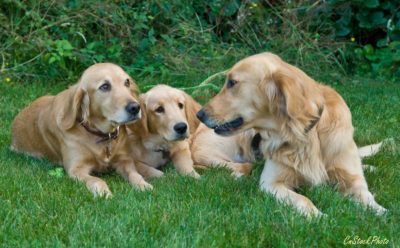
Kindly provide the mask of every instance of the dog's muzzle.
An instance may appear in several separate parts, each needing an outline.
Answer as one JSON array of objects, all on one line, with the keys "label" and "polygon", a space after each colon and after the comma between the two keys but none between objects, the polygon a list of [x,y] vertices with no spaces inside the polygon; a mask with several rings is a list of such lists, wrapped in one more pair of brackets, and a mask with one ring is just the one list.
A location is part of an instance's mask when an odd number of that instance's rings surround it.
[{"label": "dog's muzzle", "polygon": [[222,135],[227,135],[231,133],[243,125],[243,121],[244,122],[242,117],[240,117],[228,122],[226,122],[220,125],[218,125],[214,128],[214,132],[217,134]]},{"label": "dog's muzzle", "polygon": [[209,117],[204,109],[201,109],[196,115],[198,119],[202,122],[208,127],[214,129],[214,132],[219,135],[228,135],[243,125],[244,121],[242,117],[239,117],[231,121],[220,124],[215,120]]}]

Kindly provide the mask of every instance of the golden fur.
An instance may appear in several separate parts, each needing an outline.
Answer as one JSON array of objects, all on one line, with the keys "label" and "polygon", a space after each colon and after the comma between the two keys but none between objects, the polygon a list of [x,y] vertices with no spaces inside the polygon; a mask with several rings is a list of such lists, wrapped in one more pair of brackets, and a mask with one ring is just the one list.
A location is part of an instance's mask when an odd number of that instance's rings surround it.
[{"label": "golden fur", "polygon": [[[137,101],[138,90],[132,79],[117,65],[106,63],[100,63],[89,67],[82,75],[78,83],[63,91],[55,96],[44,96],[36,100],[17,115],[12,126],[12,149],[40,158],[45,157],[63,166],[70,177],[83,181],[91,192],[95,195],[110,196],[111,192],[105,182],[101,179],[92,175],[91,172],[99,172],[113,168],[134,186],[140,189],[151,188],[137,172],[128,147],[125,124],[140,119],[140,113],[128,113],[126,109],[128,104],[135,104],[139,108]],[[89,128],[106,134],[112,133],[119,128],[118,138],[98,143],[99,137],[87,131],[81,123],[86,124]],[[111,87],[109,91],[102,91],[104,83]]]},{"label": "golden fur", "polygon": [[[157,177],[162,176],[162,172],[156,169],[164,165],[171,160],[179,173],[192,176],[196,178],[200,177],[198,173],[194,170],[188,139],[191,134],[195,131],[199,123],[196,117],[196,113],[201,107],[194,99],[184,92],[166,85],[158,85],[150,90],[146,93],[141,95],[140,99],[142,108],[142,117],[141,121],[129,126],[129,138],[131,146],[131,153],[138,165],[139,172],[146,177]],[[187,130],[182,134],[177,133],[173,128],[179,123],[187,125]],[[156,112],[162,109],[162,112]]]},{"label": "golden fur", "polygon": [[[259,159],[263,158],[260,149],[262,145],[262,141],[254,142],[257,134],[254,129],[249,129],[230,136],[222,136],[215,134],[214,130],[207,127],[203,124],[200,124],[196,131],[190,138],[190,144],[193,161],[199,167],[206,169],[210,167],[224,167],[232,171],[232,176],[237,177],[250,174],[253,168],[252,163]],[[379,152],[382,142],[358,148],[358,152],[361,158],[371,156]],[[364,170],[374,171],[376,167],[362,164]]]},{"label": "golden fur", "polygon": [[220,136],[215,134],[213,130],[207,127],[201,123],[191,139],[191,151],[193,160],[196,165],[200,165],[204,167],[225,167],[232,171],[232,175],[236,177],[240,177],[244,175],[249,175],[253,168],[252,163],[256,158],[254,151],[252,150],[251,143],[256,133],[254,129],[250,129],[240,133],[230,136]]},{"label": "golden fur", "polygon": [[302,213],[311,216],[320,214],[320,212],[309,199],[297,193],[293,189],[305,184],[317,185],[322,183],[331,182],[338,183],[340,190],[362,204],[371,208],[379,214],[385,213],[385,209],[378,204],[369,190],[363,174],[360,157],[353,139],[353,129],[350,110],[340,95],[331,88],[316,82],[301,70],[283,61],[276,55],[269,53],[262,53],[244,59],[233,66],[227,74],[227,85],[196,115],[208,126],[212,128],[220,135],[231,135],[253,127],[263,136],[262,151],[267,159],[261,176],[260,185],[262,190],[274,195],[277,199],[289,203]]}]

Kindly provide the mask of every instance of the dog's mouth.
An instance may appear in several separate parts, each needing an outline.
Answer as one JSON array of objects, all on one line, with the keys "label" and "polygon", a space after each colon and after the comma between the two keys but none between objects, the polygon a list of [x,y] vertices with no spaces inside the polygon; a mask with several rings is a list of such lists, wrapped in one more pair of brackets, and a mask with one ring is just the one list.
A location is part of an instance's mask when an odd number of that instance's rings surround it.
[{"label": "dog's mouth", "polygon": [[239,117],[235,119],[234,120],[217,125],[213,127],[215,133],[219,135],[226,136],[230,135],[231,134],[236,131],[243,125],[244,121],[242,117]]},{"label": "dog's mouth", "polygon": [[140,119],[140,115],[134,115],[130,116],[127,120],[121,122],[115,121],[110,121],[115,125],[124,125],[131,124],[139,120]]},{"label": "dog's mouth", "polygon": [[208,127],[212,129],[213,129],[216,134],[224,136],[228,136],[239,129],[244,123],[244,119],[241,117],[239,117],[230,121],[220,124],[219,124],[218,120],[214,119],[215,118],[210,118],[205,109],[203,108],[196,114],[197,118]]},{"label": "dog's mouth", "polygon": [[180,141],[184,140],[188,138],[188,135],[186,134],[180,134],[182,135],[177,135],[172,138],[173,139],[165,137],[163,138],[167,141],[171,141],[169,142],[174,141]]}]

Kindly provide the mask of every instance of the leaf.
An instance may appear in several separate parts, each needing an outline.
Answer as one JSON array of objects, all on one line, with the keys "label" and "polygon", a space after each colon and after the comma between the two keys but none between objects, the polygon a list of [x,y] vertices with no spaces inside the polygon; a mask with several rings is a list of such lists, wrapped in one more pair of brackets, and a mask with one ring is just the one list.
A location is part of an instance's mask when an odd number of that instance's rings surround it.
[{"label": "leaf", "polygon": [[377,43],[377,46],[380,47],[386,47],[388,44],[388,39],[386,38],[382,38],[384,39],[380,39]]},{"label": "leaf", "polygon": [[234,15],[238,10],[240,6],[238,2],[236,0],[232,0],[224,6],[223,11],[223,15],[228,17]]},{"label": "leaf", "polygon": [[370,44],[366,44],[368,45],[365,45],[363,49],[364,49],[365,55],[372,55],[374,53],[374,49],[372,45]]},{"label": "leaf", "polygon": [[336,31],[336,36],[339,37],[343,37],[349,34],[351,31],[350,29],[344,26],[340,25]]},{"label": "leaf", "polygon": [[370,17],[373,22],[372,22],[374,26],[382,24],[387,22],[387,18],[384,17],[384,13],[381,11],[375,11],[375,13],[374,11]]},{"label": "leaf", "polygon": [[374,8],[379,6],[379,0],[364,0],[364,3],[366,7],[370,8]]}]

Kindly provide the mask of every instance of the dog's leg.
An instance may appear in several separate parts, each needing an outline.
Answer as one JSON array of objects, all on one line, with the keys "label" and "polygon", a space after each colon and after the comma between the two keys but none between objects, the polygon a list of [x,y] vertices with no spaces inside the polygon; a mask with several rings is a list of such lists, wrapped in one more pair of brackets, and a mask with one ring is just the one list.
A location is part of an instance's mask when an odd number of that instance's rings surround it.
[{"label": "dog's leg", "polygon": [[112,194],[106,182],[99,178],[94,176],[91,176],[90,173],[93,168],[93,167],[86,164],[76,164],[72,166],[71,165],[67,171],[69,175],[69,176],[80,181],[84,182],[89,190],[92,192],[95,197],[98,196],[103,197],[103,196],[107,198],[112,196]]},{"label": "dog's leg", "polygon": [[188,175],[197,179],[201,177],[200,176],[194,169],[193,161],[191,157],[191,153],[188,145],[183,149],[182,149],[175,151],[171,154],[171,158],[174,165],[178,172],[185,175]]},{"label": "dog's leg", "polygon": [[253,165],[250,163],[238,163],[229,161],[219,160],[217,160],[217,159],[213,161],[211,165],[214,167],[225,167],[232,171],[231,175],[237,178],[239,178],[245,175],[250,175],[251,172],[253,168]]},{"label": "dog's leg", "polygon": [[164,174],[163,172],[148,165],[144,163],[137,161],[135,163],[138,171],[141,175],[147,179],[148,178],[158,178],[163,176]]},{"label": "dog's leg", "polygon": [[250,163],[238,163],[234,162],[226,161],[225,162],[221,161],[220,165],[229,169],[232,171],[231,175],[237,178],[239,178],[245,175],[245,176],[250,175],[251,172],[253,168],[253,165]]},{"label": "dog's leg", "polygon": [[386,209],[381,206],[375,201],[374,197],[368,188],[367,183],[362,173],[363,172],[358,173],[354,173],[354,171],[350,171],[343,167],[335,169],[336,178],[340,179],[339,180],[339,189],[346,195],[350,195],[358,202],[367,207],[371,208],[375,211],[378,216],[386,212]]},{"label": "dog's leg", "polygon": [[261,190],[267,193],[273,194],[277,200],[284,202],[293,206],[301,213],[309,217],[313,217],[323,215],[308,198],[293,191],[290,187],[294,182],[287,181],[291,179],[291,180],[295,181],[297,176],[295,172],[281,169],[276,163],[269,158],[265,163],[263,171],[261,177],[260,182],[260,186]]},{"label": "dog's leg", "polygon": [[130,182],[131,185],[138,189],[142,191],[146,190],[150,190],[153,189],[153,186],[145,181],[143,177],[139,174],[136,168],[135,164],[133,160],[129,158],[128,158],[123,159],[121,158],[117,160],[118,162],[115,166],[116,171],[126,179]]},{"label": "dog's leg", "polygon": [[204,167],[223,167],[227,168],[232,171],[231,175],[237,178],[238,178],[244,175],[250,175],[251,172],[254,166],[250,163],[237,163],[232,160],[224,158],[215,154],[203,155],[202,153],[202,156],[195,156],[197,164],[198,163],[203,165],[207,165]]},{"label": "dog's leg", "polygon": [[374,197],[370,191],[369,191],[367,183],[364,176],[360,158],[355,143],[351,148],[352,149],[347,149],[340,154],[337,158],[334,166],[331,166],[332,170],[328,172],[331,179],[335,180],[338,184],[338,188],[346,195],[350,195],[358,202],[367,207],[371,208],[379,215],[384,213],[387,210],[381,206],[375,201]]}]

